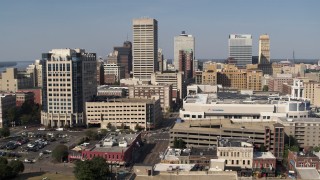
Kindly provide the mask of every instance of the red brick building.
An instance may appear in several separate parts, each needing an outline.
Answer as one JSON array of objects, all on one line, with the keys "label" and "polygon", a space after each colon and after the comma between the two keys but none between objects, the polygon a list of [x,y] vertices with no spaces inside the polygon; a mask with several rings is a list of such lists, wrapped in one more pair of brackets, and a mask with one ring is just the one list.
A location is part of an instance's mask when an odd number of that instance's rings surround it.
[{"label": "red brick building", "polygon": [[320,170],[320,161],[319,157],[312,152],[310,151],[297,152],[289,151],[288,156],[288,164],[289,170],[291,170],[295,171],[295,168],[300,167],[314,167],[318,170]]},{"label": "red brick building", "polygon": [[260,175],[260,176],[266,177],[264,176],[273,177],[275,176],[276,164],[276,157],[270,152],[254,152],[253,157],[253,172],[257,175],[258,172]]},{"label": "red brick building", "polygon": [[108,163],[112,164],[116,164],[123,165],[131,161],[133,156],[136,151],[136,150],[140,148],[141,140],[141,135],[140,133],[138,134],[126,134],[110,135],[101,141],[101,143],[94,145],[89,146],[81,152],[81,156],[69,155],[69,161],[71,161],[75,159],[87,160],[88,159],[89,160],[95,157],[101,157],[105,159]]},{"label": "red brick building", "polygon": [[41,105],[42,103],[42,89],[40,88],[36,88],[32,89],[21,89],[17,91],[20,92],[32,92],[34,95],[34,103],[37,104]]},{"label": "red brick building", "polygon": [[34,93],[32,92],[18,92],[14,93],[16,94],[16,106],[18,107],[22,106],[23,103],[28,102],[34,102]]}]

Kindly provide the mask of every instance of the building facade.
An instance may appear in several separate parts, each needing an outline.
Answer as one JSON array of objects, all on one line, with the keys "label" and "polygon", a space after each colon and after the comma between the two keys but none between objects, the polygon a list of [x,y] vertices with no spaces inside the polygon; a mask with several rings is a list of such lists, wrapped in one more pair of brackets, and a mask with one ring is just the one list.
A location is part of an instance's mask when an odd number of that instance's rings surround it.
[{"label": "building facade", "polygon": [[185,31],[181,31],[183,32],[178,36],[175,36],[174,39],[174,66],[176,70],[180,70],[179,57],[180,50],[191,50],[193,51],[193,55],[192,59],[195,59],[195,37],[194,37],[191,35],[186,34]]},{"label": "building facade", "polygon": [[158,24],[157,20],[148,18],[142,18],[138,19],[133,19],[133,77],[141,80],[150,81],[151,77],[151,74],[158,70],[158,56],[157,58],[158,52]]},{"label": "building facade", "polygon": [[159,99],[136,99],[138,98],[130,99],[125,99],[105,99],[101,101],[86,102],[86,117],[88,126],[95,125],[100,125],[101,129],[106,129],[109,123],[116,127],[120,127],[122,125],[131,129],[135,129],[136,125],[146,130],[150,128],[154,128],[156,123],[160,121],[162,116],[161,108]]},{"label": "building facade", "polygon": [[3,128],[5,126],[9,126],[15,122],[9,122],[8,119],[5,118],[7,111],[11,108],[17,107],[16,106],[16,99],[15,95],[3,94],[1,94],[0,97],[0,128]]},{"label": "building facade", "polygon": [[41,61],[39,60],[35,60],[34,64],[29,65],[26,69],[26,72],[30,74],[32,76],[34,84],[32,85],[35,87],[42,87],[42,68]]},{"label": "building facade", "polygon": [[86,125],[84,112],[85,102],[90,100],[97,94],[96,75],[96,53],[86,53],[84,49],[54,49],[48,52],[42,54],[43,89],[42,102],[41,123],[46,126],[59,127],[79,125]]},{"label": "building facade", "polygon": [[22,104],[26,102],[27,103],[33,103],[34,101],[34,93],[32,92],[17,92],[15,93],[16,97],[16,106],[18,107],[22,106]]},{"label": "building facade", "polygon": [[171,110],[172,106],[172,85],[137,85],[135,86],[130,86],[129,89],[129,98],[141,98],[139,97],[146,98],[151,98],[154,96],[159,96],[160,100],[161,108],[162,112],[168,112]]},{"label": "building facade", "polygon": [[30,74],[23,71],[18,71],[18,69],[16,68],[6,68],[6,70],[5,71],[1,73],[1,84],[0,82],[1,91],[8,92],[15,92],[19,90],[19,89],[32,88],[34,87],[34,82],[32,77]]},{"label": "building facade", "polygon": [[230,58],[234,59],[236,66],[240,67],[245,68],[246,64],[252,64],[252,36],[248,34],[233,34],[229,35],[229,58]]},{"label": "building facade", "polygon": [[270,64],[270,40],[269,35],[265,34],[263,35],[261,35],[259,39],[259,58],[258,63],[261,64]]}]

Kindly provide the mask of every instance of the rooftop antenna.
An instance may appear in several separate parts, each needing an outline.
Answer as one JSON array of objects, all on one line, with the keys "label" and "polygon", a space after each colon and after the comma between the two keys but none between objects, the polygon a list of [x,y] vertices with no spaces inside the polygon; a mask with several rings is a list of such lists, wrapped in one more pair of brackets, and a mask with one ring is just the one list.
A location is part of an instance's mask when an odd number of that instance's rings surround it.
[{"label": "rooftop antenna", "polygon": [[128,41],[128,32],[127,35],[126,41]]}]

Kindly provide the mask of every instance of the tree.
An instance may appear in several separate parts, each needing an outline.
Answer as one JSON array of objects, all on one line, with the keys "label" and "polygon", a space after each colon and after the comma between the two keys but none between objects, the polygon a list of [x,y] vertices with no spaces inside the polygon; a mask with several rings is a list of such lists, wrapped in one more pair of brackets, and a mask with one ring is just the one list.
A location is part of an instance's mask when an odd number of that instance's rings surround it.
[{"label": "tree", "polygon": [[80,180],[94,180],[99,179],[104,180],[108,179],[109,173],[108,165],[106,162],[106,160],[100,157],[95,157],[91,160],[81,161],[77,161],[74,169],[74,173],[77,179]]},{"label": "tree", "polygon": [[179,139],[175,138],[174,141],[174,148],[178,148],[181,149],[186,148],[186,143],[181,139]]},{"label": "tree", "polygon": [[268,85],[264,85],[262,90],[264,91],[268,91]]},{"label": "tree", "polygon": [[87,130],[85,133],[85,134],[90,140],[94,140],[98,139],[98,133],[96,131],[89,129],[91,130]]},{"label": "tree", "polygon": [[67,159],[68,155],[68,147],[64,145],[60,144],[61,145],[57,145],[52,152],[52,158],[57,162],[61,162]]},{"label": "tree", "polygon": [[9,164],[8,163],[8,160],[5,158],[4,157],[0,157],[0,166],[5,165]]},{"label": "tree", "polygon": [[143,129],[139,124],[138,122],[135,127],[135,130],[140,131]]},{"label": "tree", "polygon": [[113,125],[109,122],[107,125],[107,128],[111,130],[112,126]]},{"label": "tree", "polygon": [[7,165],[10,166],[12,168],[13,174],[17,174],[16,175],[23,172],[25,167],[24,166],[23,162],[19,160],[13,160]]},{"label": "tree", "polygon": [[262,152],[266,152],[267,151],[264,145],[262,144],[259,149],[261,153]]},{"label": "tree", "polygon": [[10,129],[8,127],[4,126],[3,128],[0,128],[0,136],[2,137],[6,137],[10,136]]},{"label": "tree", "polygon": [[20,117],[21,125],[26,125],[31,123],[32,119],[32,115],[28,114],[24,114]]},{"label": "tree", "polygon": [[320,146],[317,146],[313,148],[313,151],[318,152],[320,151]]}]

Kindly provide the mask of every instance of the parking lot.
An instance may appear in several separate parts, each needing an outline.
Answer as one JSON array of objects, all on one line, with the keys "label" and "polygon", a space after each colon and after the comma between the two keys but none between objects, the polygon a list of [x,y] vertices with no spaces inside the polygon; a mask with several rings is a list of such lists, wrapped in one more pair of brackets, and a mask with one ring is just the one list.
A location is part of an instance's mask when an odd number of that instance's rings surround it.
[{"label": "parking lot", "polygon": [[54,148],[59,144],[64,144],[69,147],[74,146],[82,138],[84,133],[82,132],[58,131],[48,131],[41,129],[43,130],[34,130],[30,131],[26,130],[20,133],[8,138],[0,140],[0,156],[3,156],[14,159],[19,159],[26,163],[34,163],[43,159],[51,160],[51,153]]}]

